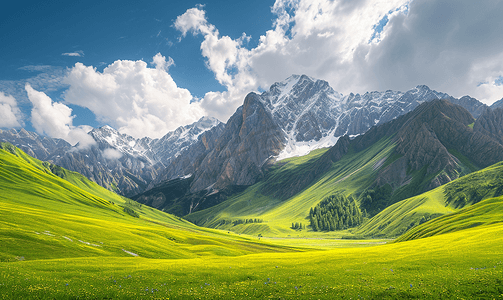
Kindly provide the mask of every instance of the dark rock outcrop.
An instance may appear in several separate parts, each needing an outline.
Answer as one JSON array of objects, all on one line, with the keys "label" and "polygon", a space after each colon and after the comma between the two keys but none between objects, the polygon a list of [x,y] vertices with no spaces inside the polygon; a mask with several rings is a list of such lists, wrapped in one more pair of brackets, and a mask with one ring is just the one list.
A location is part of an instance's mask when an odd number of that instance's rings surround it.
[{"label": "dark rock outcrop", "polygon": [[283,133],[273,120],[271,115],[264,107],[255,93],[249,93],[245,99],[244,104],[229,120],[222,134],[218,139],[215,146],[202,161],[194,176],[194,181],[191,187],[191,193],[210,187],[220,189],[230,185],[252,185],[262,174],[262,166],[271,158],[279,154],[283,146],[284,137]]},{"label": "dark rock outcrop", "polygon": [[459,105],[466,109],[474,118],[477,118],[489,107],[476,99],[469,96],[464,96],[458,99],[454,98],[448,99],[451,103]]},{"label": "dark rock outcrop", "polygon": [[503,145],[503,108],[497,108],[495,109],[486,109],[475,122],[473,127],[474,131],[480,132],[486,135],[491,137],[496,140]]}]

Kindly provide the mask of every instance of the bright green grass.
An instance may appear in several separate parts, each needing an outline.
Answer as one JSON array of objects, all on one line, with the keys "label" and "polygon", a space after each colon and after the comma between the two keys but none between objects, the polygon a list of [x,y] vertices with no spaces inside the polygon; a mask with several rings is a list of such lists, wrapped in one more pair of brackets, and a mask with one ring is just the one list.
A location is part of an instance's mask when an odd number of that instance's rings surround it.
[{"label": "bright green grass", "polygon": [[[128,199],[106,197],[108,192],[101,190],[102,198],[91,192],[100,188],[90,183],[83,189],[49,172],[47,165],[15,151],[16,155],[0,150],[0,299],[111,299],[175,298],[175,299],[338,299],[339,298],[394,299],[482,298],[503,298],[503,224],[492,221],[501,220],[501,199],[483,201],[460,212],[431,221],[416,228],[429,228],[433,234],[449,232],[444,234],[398,243],[367,247],[369,243],[377,244],[384,241],[369,241],[334,240],[334,239],[260,239],[195,226],[177,218],[146,207],[126,203]],[[335,180],[347,181],[347,190],[365,176],[353,178],[350,175],[365,175],[368,164],[381,157],[370,158],[354,157],[354,168],[346,169],[344,175],[336,175]],[[486,180],[492,178],[488,170],[482,170],[465,179],[468,182],[477,182],[488,196],[496,188],[499,181]],[[129,205],[140,212],[140,219],[125,214],[121,205]],[[448,231],[432,232],[431,222],[442,221]],[[462,180],[455,183],[462,193],[467,186]],[[316,248],[340,248],[326,251],[305,251]],[[418,207],[435,206],[435,202],[422,202]],[[490,169],[495,174],[501,173],[499,164]],[[133,257],[122,249],[139,254],[139,257]],[[335,182],[326,177],[326,184]]]},{"label": "bright green grass", "polygon": [[435,235],[443,234],[484,225],[489,225],[499,223],[503,223],[503,197],[499,197],[495,198],[487,199],[459,211],[455,213],[446,215],[432,220],[421,225],[411,230],[398,238],[397,242],[428,237]]},{"label": "bright green grass", "polygon": [[149,298],[166,299],[343,299],[499,299],[503,298],[503,227],[502,223],[478,227],[423,239],[366,248],[275,254],[253,254],[239,257],[167,260],[118,257],[78,258],[0,263],[0,299],[67,299],[82,298],[145,299]]},{"label": "bright green grass", "polygon": [[426,192],[420,195],[403,200],[388,207],[355,230],[355,234],[362,236],[385,237],[395,237],[401,235],[410,227],[414,226],[419,223],[421,218],[426,215],[447,214],[454,212],[456,210],[446,204],[442,186],[431,191]]},{"label": "bright green grass", "polygon": [[[215,230],[198,227],[184,220],[148,207],[139,205],[133,201],[114,194],[89,181],[77,173],[68,172],[65,176],[76,185],[51,173],[48,164],[29,157],[17,148],[10,148],[9,152],[0,148],[0,261],[30,260],[77,257],[116,256],[130,256],[134,253],[142,257],[153,258],[188,258],[219,255],[230,256],[261,252],[292,251],[290,247],[270,245],[259,240]],[[124,212],[123,206],[129,206],[139,213],[140,218],[135,218]]]},{"label": "bright green grass", "polygon": [[448,203],[448,198],[450,194],[457,195],[462,193],[468,195],[467,198],[475,192],[480,199],[486,199],[499,196],[503,193],[503,163],[498,163],[478,171],[464,176],[437,188],[419,195],[403,200],[388,207],[374,217],[368,222],[359,227],[354,233],[360,236],[387,237],[397,237],[403,234],[409,229],[419,224],[422,217],[430,215],[436,216],[450,214],[461,208]]},{"label": "bright green grass", "polygon": [[[294,230],[290,228],[292,223],[298,222],[309,226],[308,214],[310,209],[326,197],[335,194],[358,195],[373,182],[379,170],[400,157],[394,151],[395,145],[392,138],[383,138],[368,149],[355,153],[351,151],[332,165],[331,169],[302,191],[288,199],[282,200],[265,191],[280,189],[290,182],[291,178],[300,177],[317,164],[312,163],[321,156],[325,150],[320,150],[304,157],[292,158],[282,161],[272,168],[264,181],[258,183],[218,205],[186,216],[187,219],[199,225],[253,235],[259,235],[271,237],[326,237],[330,238],[353,237],[397,237],[418,224],[423,216],[432,217],[451,213],[460,207],[447,204],[442,188],[409,198],[422,190],[426,184],[439,174],[426,175],[426,168],[411,173],[411,183],[396,190],[392,198],[407,199],[396,203],[388,207],[358,228],[334,232],[314,232],[309,228],[302,230]],[[465,157],[456,152],[461,162],[462,174],[478,170]],[[262,219],[263,223],[243,224],[239,225],[223,224],[224,220],[234,221],[240,219]],[[496,177],[495,173],[490,171],[490,177]]]},{"label": "bright green grass", "polygon": [[[362,186],[367,186],[378,172],[377,163],[387,158],[392,152],[395,146],[391,139],[383,139],[370,148],[361,152],[347,154],[339,161],[333,164],[332,168],[313,184],[294,196],[284,201],[265,195],[261,191],[266,183],[260,182],[252,186],[243,192],[234,196],[220,204],[205,210],[188,215],[187,219],[199,225],[218,228],[251,235],[278,236],[315,237],[326,236],[339,237],[352,234],[347,231],[330,233],[316,232],[309,230],[296,231],[290,228],[292,222],[298,222],[309,225],[307,218],[310,209],[327,196],[337,193],[348,195],[359,192]],[[268,178],[279,182],[284,179],[284,174],[302,176],[303,165],[320,156],[324,152],[318,151],[306,157],[292,158],[272,171]],[[263,223],[255,224],[229,225],[219,225],[222,220],[249,219],[262,219]]]}]

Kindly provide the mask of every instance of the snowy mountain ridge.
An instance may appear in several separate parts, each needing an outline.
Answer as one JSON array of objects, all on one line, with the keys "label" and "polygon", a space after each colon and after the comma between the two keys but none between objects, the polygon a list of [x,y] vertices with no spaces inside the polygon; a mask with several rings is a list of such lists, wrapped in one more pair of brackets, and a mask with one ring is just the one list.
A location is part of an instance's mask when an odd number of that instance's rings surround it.
[{"label": "snowy mountain ridge", "polygon": [[117,130],[107,125],[92,130],[89,133],[100,146],[100,148],[106,149],[107,147],[118,151],[123,154],[142,159],[151,164],[160,163],[165,165],[169,163],[171,158],[179,155],[182,151],[195,142],[202,133],[221,123],[217,119],[210,117],[203,117],[196,122],[188,125],[178,127],[176,130],[169,132],[161,138],[157,139],[153,139],[146,137],[136,139],[126,134],[122,134]]},{"label": "snowy mountain ridge", "polygon": [[365,133],[373,126],[387,122],[414,109],[423,102],[438,99],[446,99],[465,108],[476,118],[489,107],[468,96],[457,99],[446,94],[435,91],[424,85],[419,85],[406,92],[388,90],[344,95],[334,90],[327,82],[304,75],[293,75],[283,81],[275,83],[260,95],[252,92],[244,99],[244,103],[225,124],[211,117],[204,117],[192,124],[180,127],[159,139],[144,138],[136,139],[120,132],[107,125],[88,132],[98,144],[87,149],[77,149],[63,140],[40,136],[22,129],[18,132],[14,129],[0,132],[0,140],[11,142],[29,154],[43,160],[47,160],[70,170],[78,172],[99,184],[122,195],[131,196],[176,178],[194,177],[190,189],[191,193],[201,191],[217,184],[218,189],[233,185],[244,186],[252,184],[262,175],[264,165],[286,158],[306,154],[315,149],[333,146],[339,138],[345,135],[352,137]]},{"label": "snowy mountain ridge", "polygon": [[203,117],[195,123],[180,127],[159,139],[152,139],[147,137],[136,139],[126,134],[122,134],[115,129],[107,125],[92,130],[88,133],[96,141],[96,145],[85,148],[73,147],[64,140],[41,136],[33,132],[29,132],[24,129],[17,131],[13,129],[6,131],[0,130],[0,140],[12,143],[30,155],[41,160],[46,160],[70,170],[78,172],[102,186],[126,196],[132,196],[144,190],[171,161],[175,157],[179,155],[184,149],[197,142],[200,135],[210,129],[222,123],[216,119],[208,117]]},{"label": "snowy mountain ridge", "polygon": [[263,103],[285,134],[285,147],[277,158],[279,160],[293,156],[304,155],[315,149],[332,146],[336,143],[339,137],[345,135],[356,136],[365,132],[373,126],[378,124],[387,122],[412,110],[423,102],[438,99],[454,99],[450,95],[432,90],[424,85],[420,85],[406,92],[393,91],[389,90],[383,92],[373,91],[361,95],[352,93],[344,95],[332,89],[326,81],[320,80],[304,75],[292,75],[284,81],[275,83],[266,91],[260,95]]}]

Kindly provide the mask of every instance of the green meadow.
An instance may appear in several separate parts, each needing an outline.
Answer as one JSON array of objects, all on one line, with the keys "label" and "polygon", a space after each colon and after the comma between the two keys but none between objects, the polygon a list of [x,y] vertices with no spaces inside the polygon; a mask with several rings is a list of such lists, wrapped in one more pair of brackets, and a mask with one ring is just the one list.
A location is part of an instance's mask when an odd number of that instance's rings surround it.
[{"label": "green meadow", "polygon": [[[306,156],[291,158],[280,162],[271,170],[267,180],[262,181],[250,187],[243,192],[211,208],[187,215],[187,219],[199,225],[228,230],[252,235],[306,237],[326,237],[327,233],[302,230],[291,230],[291,224],[297,222],[308,225],[309,210],[323,199],[335,193],[350,195],[360,190],[362,186],[367,186],[374,178],[377,172],[375,166],[390,157],[395,145],[391,139],[387,138],[380,141],[368,149],[358,153],[351,152],[332,165],[329,171],[324,174],[312,184],[290,198],[283,200],[278,197],[263,191],[288,189],[288,183],[292,178],[300,177],[311,168],[315,167],[315,162],[327,149],[316,150]],[[264,221],[258,224],[220,225],[223,220],[248,219],[256,218]],[[344,232],[331,232],[327,234],[335,237],[343,237],[353,234]]]},{"label": "green meadow", "polygon": [[346,248],[322,251],[312,251],[297,253],[265,253],[234,257],[223,257],[211,256],[203,258],[179,259],[151,259],[139,257],[89,257],[8,262],[0,262],[0,295],[6,299],[38,298],[55,299],[95,298],[132,299],[156,298],[161,299],[271,299],[381,299],[385,298],[398,299],[499,299],[503,298],[503,225],[499,223],[417,240],[364,248]]},{"label": "green meadow", "polygon": [[[285,202],[261,195],[261,186],[253,186],[237,197],[212,220],[206,210],[189,217],[208,224],[227,218],[261,218],[261,223],[235,225],[234,232],[224,226],[200,227],[185,220],[142,205],[104,189],[80,175],[32,158],[10,144],[2,144],[0,151],[0,299],[319,299],[437,299],[441,298],[478,299],[503,299],[503,197],[495,197],[499,193],[501,164],[478,171],[424,194],[398,202],[355,229],[329,233],[290,229],[289,225],[296,220],[307,224],[304,213],[322,197],[330,194],[335,186],[349,194],[373,176],[375,163],[385,160],[394,147],[390,140],[383,140],[363,155],[350,154],[344,157],[345,163],[337,164],[316,183]],[[293,159],[276,167],[271,176],[293,176],[325,150],[319,150],[306,157]],[[382,239],[372,238],[372,234],[380,228],[389,231]],[[422,221],[423,217],[440,210],[443,216]],[[403,226],[414,223],[406,232],[401,232]],[[396,241],[387,237],[402,234]],[[349,239],[361,235],[366,239]],[[396,225],[390,220],[400,219]]]}]

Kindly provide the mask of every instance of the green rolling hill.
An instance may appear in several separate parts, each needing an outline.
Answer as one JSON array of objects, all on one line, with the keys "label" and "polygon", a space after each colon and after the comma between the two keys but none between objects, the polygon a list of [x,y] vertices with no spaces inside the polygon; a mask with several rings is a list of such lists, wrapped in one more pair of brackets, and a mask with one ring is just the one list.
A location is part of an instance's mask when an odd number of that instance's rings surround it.
[{"label": "green rolling hill", "polygon": [[239,255],[256,252],[271,251],[287,251],[289,247],[279,247],[231,234],[198,227],[182,219],[139,204],[107,190],[88,180],[81,175],[35,159],[9,144],[3,143],[0,152],[0,235],[0,261],[9,261],[76,257],[127,256],[136,256],[155,258],[187,258],[211,255]]},{"label": "green rolling hill", "polygon": [[396,242],[400,242],[417,239],[459,231],[481,226],[489,226],[503,223],[503,197],[497,197],[484,200],[454,213],[443,216],[432,220],[414,228],[404,234],[397,239]]},{"label": "green rolling hill", "polygon": [[485,199],[496,197],[503,195],[503,163],[501,162],[476,172],[469,174],[435,189],[399,202],[390,206],[361,226],[354,233],[358,235],[380,237],[378,236],[397,237],[403,234],[408,230],[429,220],[442,215],[447,215],[446,217],[464,207],[468,207]]},{"label": "green rolling hill", "polygon": [[[503,247],[502,198],[483,199],[494,196],[501,188],[500,176],[503,163],[476,172],[428,192],[432,200],[443,195],[444,202],[424,201],[406,211],[430,207],[432,211],[441,208],[456,212],[431,220],[409,230],[398,243],[388,243],[368,248],[369,241],[346,241],[343,248],[319,251],[328,240],[325,232],[310,232],[309,238],[260,240],[256,238],[201,227],[119,196],[100,187],[78,174],[32,158],[10,144],[2,144],[0,154],[0,299],[64,299],[87,298],[139,299],[158,298],[248,299],[267,298],[324,299],[342,298],[393,299],[436,299],[440,297],[481,298],[495,298],[503,293],[501,282],[503,274],[502,251]],[[297,208],[300,221],[307,206],[304,201],[315,204],[314,190],[329,196],[337,188],[342,193],[355,194],[359,186],[372,180],[379,168],[395,158],[391,154],[396,146],[392,139],[383,139],[363,152],[348,152],[312,185],[301,191],[298,196],[270,203],[272,209],[263,211],[262,222],[235,225],[250,230],[255,226],[268,226],[272,233],[306,232],[283,228],[283,223],[267,222],[267,213],[285,221],[291,217],[284,205]],[[270,171],[270,176],[291,177],[325,155],[327,150],[320,150],[306,157],[292,159]],[[250,202],[254,201],[252,191],[263,193],[266,187],[263,183],[243,192],[239,197],[249,196]],[[245,202],[228,213],[245,217],[250,204]],[[311,243],[310,247],[296,248],[289,246],[300,241]],[[394,204],[408,203],[412,198]]]}]

